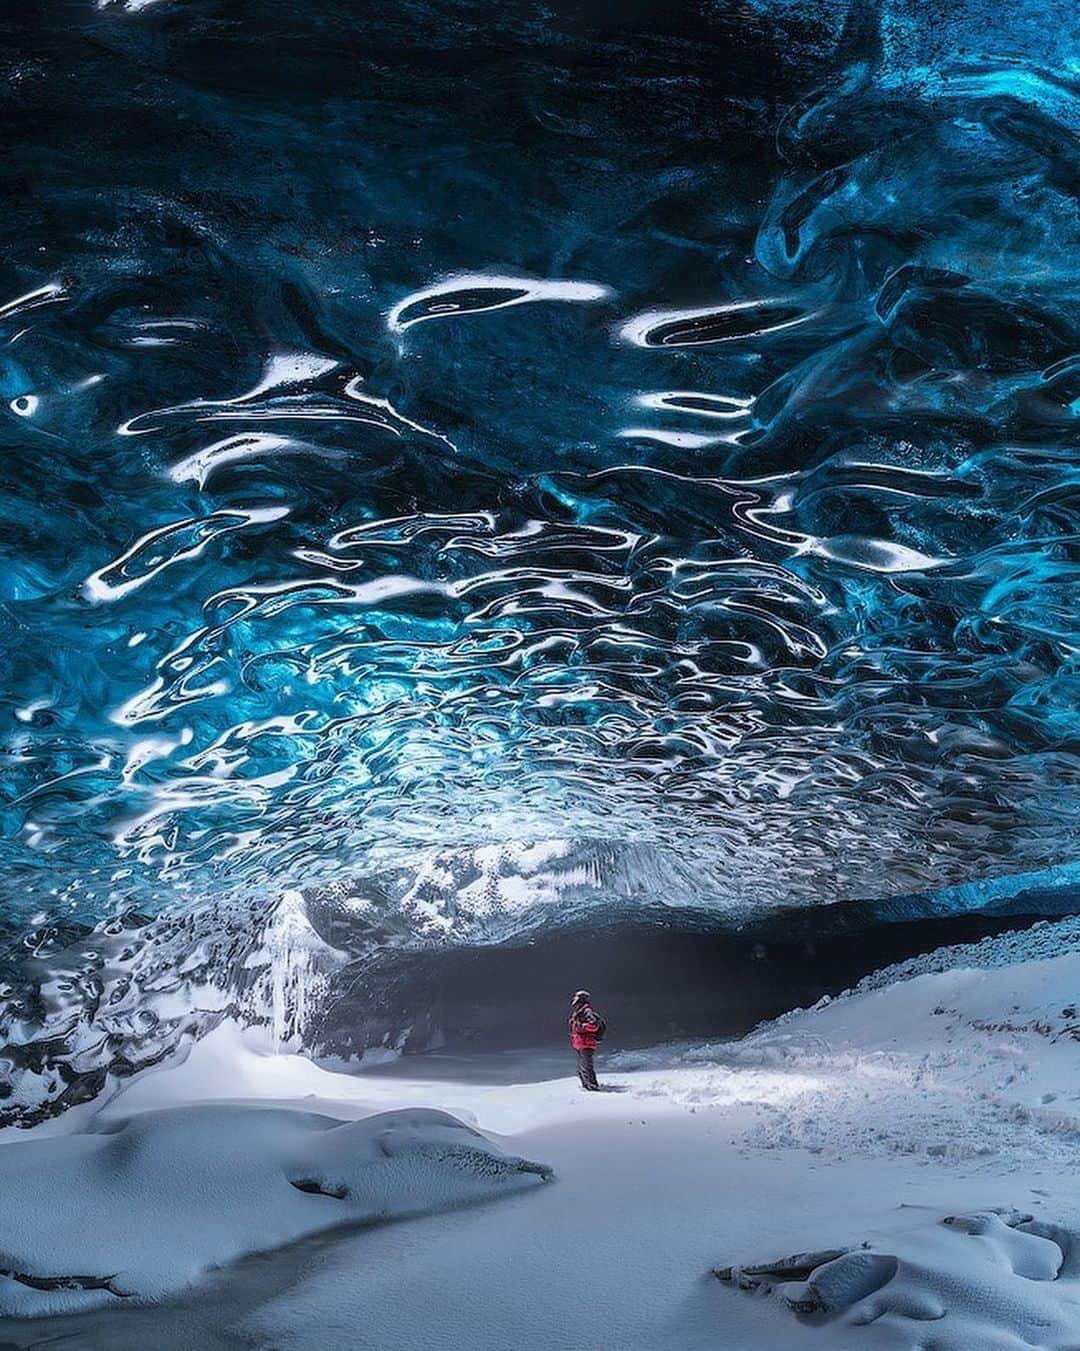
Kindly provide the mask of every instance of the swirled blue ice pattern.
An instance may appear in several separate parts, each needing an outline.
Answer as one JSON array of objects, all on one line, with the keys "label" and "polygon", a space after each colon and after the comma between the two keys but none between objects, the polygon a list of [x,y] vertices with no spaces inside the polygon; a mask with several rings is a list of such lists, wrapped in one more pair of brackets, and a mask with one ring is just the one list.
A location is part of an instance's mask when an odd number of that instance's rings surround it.
[{"label": "swirled blue ice pattern", "polygon": [[2,904],[16,916],[95,915],[239,889],[299,887],[461,846],[554,839],[658,850],[719,903],[770,904],[921,892],[1068,865],[1077,857],[1080,60],[1072,5],[699,3],[500,6],[489,1],[29,0],[0,14],[4,210],[0,218],[0,720]]}]

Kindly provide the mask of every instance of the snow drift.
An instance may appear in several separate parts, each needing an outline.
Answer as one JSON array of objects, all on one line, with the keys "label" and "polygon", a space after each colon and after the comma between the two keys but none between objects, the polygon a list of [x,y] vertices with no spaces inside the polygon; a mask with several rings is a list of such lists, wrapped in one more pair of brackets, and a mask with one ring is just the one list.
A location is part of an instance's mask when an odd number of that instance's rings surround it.
[{"label": "snow drift", "polygon": [[0,1150],[0,1315],[35,1315],[66,1312],[125,1301],[159,1301],[195,1283],[210,1270],[328,1229],[389,1221],[507,1195],[542,1183],[551,1173],[546,1166],[509,1155],[454,1118],[440,1111],[413,1109],[343,1123],[329,1116],[278,1108],[246,1106],[194,1106],[150,1113],[81,1135],[13,1143]]}]

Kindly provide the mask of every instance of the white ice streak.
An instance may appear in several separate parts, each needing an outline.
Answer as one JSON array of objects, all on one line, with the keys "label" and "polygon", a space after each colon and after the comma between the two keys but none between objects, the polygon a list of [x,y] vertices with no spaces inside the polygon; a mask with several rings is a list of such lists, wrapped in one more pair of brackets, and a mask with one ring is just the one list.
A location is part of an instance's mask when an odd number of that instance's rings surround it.
[{"label": "white ice streak", "polygon": [[[386,321],[391,331],[400,332],[417,323],[431,319],[488,312],[537,301],[591,302],[607,298],[611,288],[596,283],[541,279],[509,275],[479,273],[454,275],[432,286],[408,295],[390,310]],[[405,317],[410,308],[422,311],[413,316]]]},{"label": "white ice streak", "polygon": [[642,393],[635,396],[634,402],[637,406],[663,412],[687,414],[724,420],[744,420],[751,415],[755,400],[748,397],[712,394],[707,392],[688,390],[667,390]]},{"label": "white ice streak", "polygon": [[188,412],[196,414],[199,421],[206,414],[227,417],[229,410],[240,410],[237,416],[253,416],[255,409],[245,409],[244,405],[256,405],[263,396],[285,388],[305,384],[335,369],[340,363],[317,354],[303,352],[299,353],[276,354],[269,359],[259,380],[252,388],[232,398],[211,400],[199,399],[137,415],[118,426],[117,431],[119,435],[138,435],[150,431],[159,430],[159,425],[149,420]]},{"label": "white ice streak", "polygon": [[652,348],[665,345],[655,339],[655,330],[676,324],[692,324],[698,320],[710,320],[729,315],[738,316],[759,311],[762,317],[760,325],[752,329],[741,326],[729,336],[703,337],[691,342],[670,345],[705,345],[719,342],[744,340],[748,337],[781,331],[805,324],[818,317],[817,311],[804,311],[779,320],[769,315],[770,307],[792,304],[790,300],[749,299],[709,306],[684,309],[655,309],[642,312],[625,322],[618,333],[620,339],[636,346]]},{"label": "white ice streak", "polygon": [[251,460],[258,460],[296,449],[298,444],[288,437],[264,433],[252,433],[227,437],[202,448],[171,467],[168,475],[174,482],[195,481],[202,490],[214,472],[228,465]]},{"label": "white ice streak", "polygon": [[168,523],[142,536],[123,554],[88,577],[83,585],[84,595],[93,603],[116,600],[142,586],[169,566],[197,558],[214,538],[248,527],[277,521],[289,514],[289,508],[282,506],[224,509],[206,515]]},{"label": "white ice streak", "polygon": [[46,284],[0,305],[0,320],[7,318],[44,305],[61,302],[67,300],[67,294],[61,282],[55,281]]}]

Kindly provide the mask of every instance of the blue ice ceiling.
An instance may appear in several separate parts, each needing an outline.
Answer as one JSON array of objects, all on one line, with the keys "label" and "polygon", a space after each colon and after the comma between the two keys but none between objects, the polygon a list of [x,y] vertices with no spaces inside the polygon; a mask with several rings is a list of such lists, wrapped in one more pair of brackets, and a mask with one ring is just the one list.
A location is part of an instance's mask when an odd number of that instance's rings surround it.
[{"label": "blue ice ceiling", "polygon": [[99,914],[117,906],[324,880],[447,846],[552,838],[658,847],[723,897],[766,902],[917,892],[1067,863],[1076,856],[1078,495],[1080,74],[1071,5],[992,6],[586,5],[541,10],[476,3],[58,2],[11,6],[0,19],[4,207],[0,296],[2,888],[15,912]]}]

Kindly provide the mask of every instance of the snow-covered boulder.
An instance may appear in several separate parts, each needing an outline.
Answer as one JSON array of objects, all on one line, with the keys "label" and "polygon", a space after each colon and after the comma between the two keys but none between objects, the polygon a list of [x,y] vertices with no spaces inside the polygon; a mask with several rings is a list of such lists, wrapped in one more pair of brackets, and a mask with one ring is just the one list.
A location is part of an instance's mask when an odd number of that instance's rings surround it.
[{"label": "snow-covered boulder", "polygon": [[[742,1289],[772,1295],[805,1324],[828,1327],[854,1347],[917,1348],[934,1346],[935,1351],[995,1351],[1025,1345],[1064,1347],[1077,1344],[1078,1273],[1073,1255],[1076,1238],[1064,1227],[1034,1218],[1031,1214],[1004,1209],[934,1216],[915,1206],[900,1210],[890,1227],[887,1252],[870,1245],[798,1255],[770,1262],[715,1268],[714,1275]],[[923,1330],[933,1323],[932,1337]]]}]

